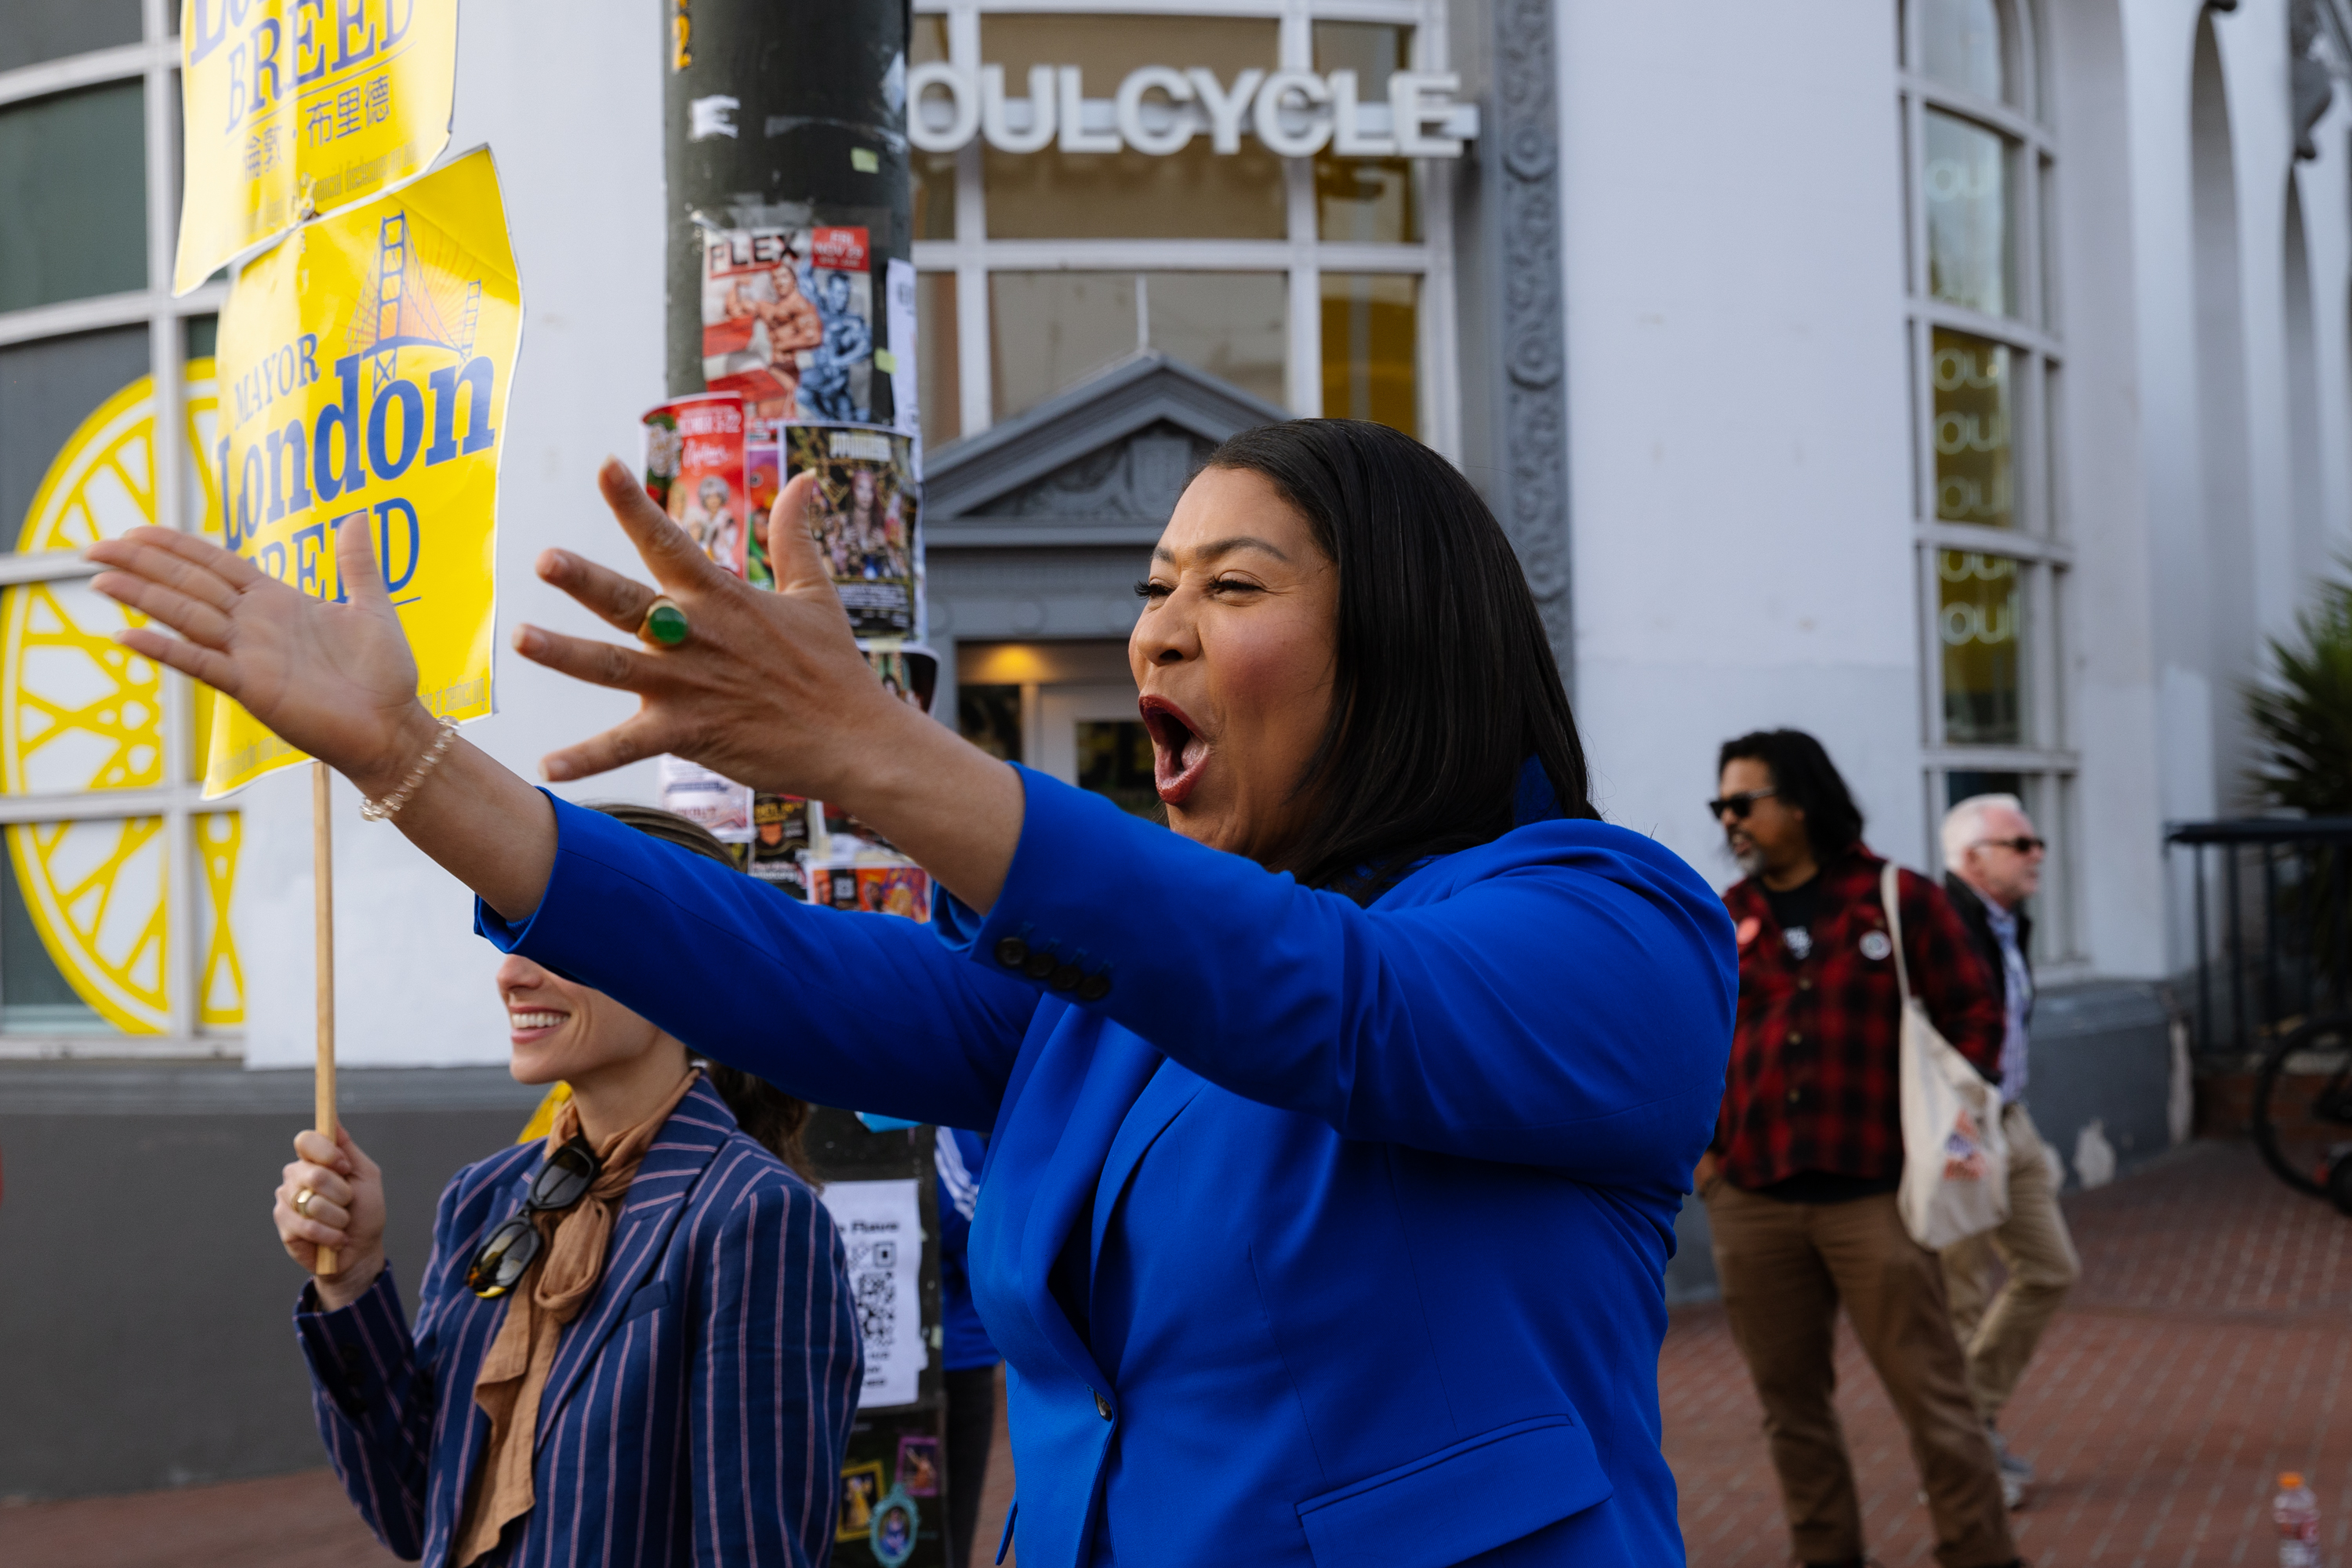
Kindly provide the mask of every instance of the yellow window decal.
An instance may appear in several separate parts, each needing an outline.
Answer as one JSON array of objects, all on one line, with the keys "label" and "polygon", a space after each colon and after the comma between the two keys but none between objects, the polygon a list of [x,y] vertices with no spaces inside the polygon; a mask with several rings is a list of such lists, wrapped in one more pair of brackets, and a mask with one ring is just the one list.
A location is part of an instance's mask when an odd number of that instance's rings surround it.
[{"label": "yellow window decal", "polygon": [[[166,782],[163,672],[112,640],[135,617],[76,579],[21,584],[0,591],[0,789],[12,795],[152,788]],[[131,1034],[157,1034],[168,1029],[171,967],[165,933],[170,873],[163,818],[146,816],[19,823],[5,829],[11,868],[47,955],[78,995],[110,1025]],[[70,551],[155,519],[152,378],[141,377],[89,416],[54,458],[16,541],[21,552]],[[205,953],[197,1002],[202,1023],[218,1027],[242,1024],[244,991],[229,911],[240,833],[235,813],[201,816],[191,823],[204,888],[197,935]],[[213,437],[216,409],[211,360],[188,364],[183,492],[217,538],[219,509],[211,477],[195,457]],[[188,750],[170,774],[186,777]],[[198,702],[200,730],[211,705]]]}]

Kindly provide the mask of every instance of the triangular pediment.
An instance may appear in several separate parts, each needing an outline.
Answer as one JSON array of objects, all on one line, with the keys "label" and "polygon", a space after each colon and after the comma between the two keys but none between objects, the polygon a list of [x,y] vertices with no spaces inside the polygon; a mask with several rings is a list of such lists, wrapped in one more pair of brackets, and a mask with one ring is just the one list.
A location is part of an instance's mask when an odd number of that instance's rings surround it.
[{"label": "triangular pediment", "polygon": [[1148,544],[1157,538],[1187,479],[1211,449],[1239,431],[1289,417],[1284,411],[1153,351],[1125,359],[1011,420],[926,455],[924,526],[930,548]]}]

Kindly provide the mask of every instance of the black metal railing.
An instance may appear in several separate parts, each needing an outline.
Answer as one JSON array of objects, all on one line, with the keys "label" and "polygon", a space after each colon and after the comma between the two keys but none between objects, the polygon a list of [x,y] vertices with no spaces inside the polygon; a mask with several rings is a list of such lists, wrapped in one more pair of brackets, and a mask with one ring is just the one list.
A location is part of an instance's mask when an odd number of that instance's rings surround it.
[{"label": "black metal railing", "polygon": [[2165,835],[2168,858],[2174,845],[2192,854],[2195,917],[2197,1047],[2200,1054],[2256,1051],[2299,1021],[2326,1011],[2352,1008],[2352,817],[2238,819],[2172,825]]}]

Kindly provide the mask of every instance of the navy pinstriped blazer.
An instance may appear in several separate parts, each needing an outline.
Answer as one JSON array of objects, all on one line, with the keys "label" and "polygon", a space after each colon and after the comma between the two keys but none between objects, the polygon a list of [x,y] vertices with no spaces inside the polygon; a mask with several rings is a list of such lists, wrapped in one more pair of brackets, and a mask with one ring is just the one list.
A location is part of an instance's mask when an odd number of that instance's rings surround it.
[{"label": "navy pinstriped blazer", "polygon": [[[600,1286],[562,1337],[538,1417],[533,1509],[489,1559],[519,1568],[593,1563],[607,1568],[804,1568],[829,1557],[837,1486],[862,1375],[862,1355],[842,1245],[825,1207],[799,1178],[744,1133],[708,1080],[697,1083],[663,1126],[621,1205]],[[443,1193],[415,1331],[406,1324],[388,1267],[366,1295],[341,1311],[323,1312],[306,1286],[295,1322],[313,1378],[316,1417],[333,1464],[363,1518],[395,1555],[448,1568],[454,1539],[489,1427],[471,1395],[478,1366],[503,1318],[504,1303],[476,1299],[463,1279],[480,1237],[519,1208],[542,1148],[535,1140],[463,1169]]]}]

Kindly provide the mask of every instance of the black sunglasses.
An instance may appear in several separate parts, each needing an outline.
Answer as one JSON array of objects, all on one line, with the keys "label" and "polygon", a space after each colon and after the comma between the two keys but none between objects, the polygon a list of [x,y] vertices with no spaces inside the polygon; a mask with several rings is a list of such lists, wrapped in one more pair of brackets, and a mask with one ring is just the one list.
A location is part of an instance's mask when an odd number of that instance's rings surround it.
[{"label": "black sunglasses", "polygon": [[2000,847],[2009,848],[2021,856],[2048,848],[2047,840],[2032,836],[2020,836],[2012,838],[1993,838],[1977,841],[1976,847]]},{"label": "black sunglasses", "polygon": [[1749,815],[1756,800],[1778,795],[1775,787],[1765,787],[1738,793],[1726,797],[1711,800],[1707,804],[1710,816],[1718,819],[1727,810],[1736,819],[1744,821]]},{"label": "black sunglasses", "polygon": [[582,1201],[601,1173],[601,1164],[584,1136],[577,1136],[549,1157],[534,1175],[523,1209],[496,1226],[478,1251],[466,1275],[467,1287],[479,1298],[491,1300],[509,1292],[521,1279],[542,1249],[542,1237],[531,1217],[535,1213],[565,1211]]}]

